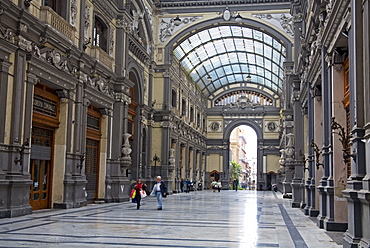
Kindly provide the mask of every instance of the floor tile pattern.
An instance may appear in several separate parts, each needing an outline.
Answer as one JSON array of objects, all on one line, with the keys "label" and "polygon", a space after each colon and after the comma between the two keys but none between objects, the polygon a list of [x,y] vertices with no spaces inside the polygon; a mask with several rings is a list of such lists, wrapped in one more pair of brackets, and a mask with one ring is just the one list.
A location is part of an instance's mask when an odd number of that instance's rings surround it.
[{"label": "floor tile pattern", "polygon": [[313,221],[302,213],[300,209],[290,207],[290,200],[283,199],[281,194],[269,191],[230,191],[224,190],[219,193],[208,190],[171,195],[163,200],[163,210],[156,210],[156,198],[148,197],[143,199],[141,209],[136,211],[136,204],[130,202],[89,205],[83,208],[64,210],[46,210],[36,211],[31,215],[5,219],[0,219],[0,247],[72,247],[169,247],[173,248],[182,247],[202,248],[209,247],[241,248],[258,247],[296,247],[303,248],[310,247],[314,248],[323,247],[327,248],[342,247],[334,241],[323,229],[319,229]]}]

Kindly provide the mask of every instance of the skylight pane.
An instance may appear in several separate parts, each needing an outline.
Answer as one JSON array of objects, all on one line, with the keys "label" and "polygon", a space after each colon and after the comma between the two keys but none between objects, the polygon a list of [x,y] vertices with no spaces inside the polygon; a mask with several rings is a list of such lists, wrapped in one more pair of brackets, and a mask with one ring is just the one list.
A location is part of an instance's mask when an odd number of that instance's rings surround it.
[{"label": "skylight pane", "polygon": [[192,63],[193,65],[197,65],[200,61],[197,55],[196,56],[196,52],[190,52],[192,53],[188,54],[188,58]]},{"label": "skylight pane", "polygon": [[273,40],[273,46],[276,50],[280,52],[281,51],[281,47],[282,47],[280,43],[276,40]]},{"label": "skylight pane", "polygon": [[235,64],[237,65],[232,65],[232,69],[234,73],[241,73],[242,71],[239,64]]},{"label": "skylight pane", "polygon": [[238,63],[239,62],[238,59],[238,54],[234,52],[235,53],[231,53],[227,54],[229,55],[229,61],[232,63]]},{"label": "skylight pane", "polygon": [[211,62],[214,68],[215,67],[216,69],[216,67],[220,67],[221,66],[221,62],[219,58],[220,57],[213,57],[212,59],[211,57]]},{"label": "skylight pane", "polygon": [[199,73],[198,75],[197,71],[192,71],[190,74],[191,78],[192,77],[194,81],[198,81],[200,78]]},{"label": "skylight pane", "polygon": [[212,39],[217,39],[221,37],[221,33],[218,27],[213,28],[209,29],[209,32]]},{"label": "skylight pane", "polygon": [[185,57],[185,54],[179,45],[174,51],[174,56],[175,54],[176,58],[180,60],[184,55]]},{"label": "skylight pane", "polygon": [[241,51],[245,50],[244,47],[244,39],[242,39],[236,38],[235,40],[234,38],[235,46],[237,51]]},{"label": "skylight pane", "polygon": [[255,42],[255,52],[258,54],[263,55],[263,44],[259,42]]},{"label": "skylight pane", "polygon": [[225,39],[224,41],[226,49],[226,50],[230,52],[231,51],[235,51],[236,49],[235,50],[234,40],[232,39]]},{"label": "skylight pane", "polygon": [[208,55],[208,57],[209,57],[213,56],[217,54],[217,52],[215,48],[213,43],[208,43],[204,45],[204,48]]},{"label": "skylight pane", "polygon": [[219,26],[222,37],[228,37],[232,36],[231,30],[229,26],[220,26],[220,28]]},{"label": "skylight pane", "polygon": [[254,45],[252,40],[246,40],[244,41],[245,45],[245,48],[248,53],[254,53]]},{"label": "skylight pane", "polygon": [[236,74],[234,75],[237,82],[241,82],[246,80],[246,75],[244,78],[243,75],[245,74]]},{"label": "skylight pane", "polygon": [[272,53],[272,47],[265,45],[264,48],[264,53],[265,57],[269,58],[270,60]]},{"label": "skylight pane", "polygon": [[264,34],[263,38],[264,36],[264,42],[269,45],[272,46],[273,45],[273,41],[272,37],[266,34]]},{"label": "skylight pane", "polygon": [[241,37],[243,37],[243,33],[241,28],[236,26],[232,26],[234,27],[231,27],[231,30],[234,36]]},{"label": "skylight pane", "polygon": [[225,65],[225,64],[229,64],[230,62],[229,63],[229,58],[227,54],[223,54],[219,56],[220,59],[222,64]]},{"label": "skylight pane", "polygon": [[249,53],[247,56],[248,60],[248,63],[252,64],[256,64],[256,57],[254,53],[253,54]]},{"label": "skylight pane", "polygon": [[253,38],[253,34],[252,29],[244,27],[242,29],[243,35],[244,37],[249,38]]},{"label": "skylight pane", "polygon": [[205,76],[203,75],[206,74],[206,71],[203,66],[201,66],[197,68],[198,73],[201,77]]},{"label": "skylight pane", "polygon": [[223,67],[225,71],[226,74],[230,74],[233,73],[232,67],[228,65]]},{"label": "skylight pane", "polygon": [[190,43],[189,40],[184,40],[186,41],[182,42],[180,46],[181,46],[185,54],[189,52],[193,48]]},{"label": "skylight pane", "polygon": [[231,75],[227,76],[227,78],[228,82],[229,80],[229,83],[232,83],[236,81],[234,75]]},{"label": "skylight pane", "polygon": [[263,58],[261,56],[257,55],[256,56],[256,64],[259,66],[263,67],[264,66],[263,62]]},{"label": "skylight pane", "polygon": [[211,64],[209,60],[203,60],[203,65],[206,69],[207,71],[211,71],[213,69],[213,65]]},{"label": "skylight pane", "polygon": [[186,56],[182,62],[183,65],[186,71],[189,72],[193,67],[193,66],[190,61]]},{"label": "skylight pane", "polygon": [[210,34],[209,34],[208,30],[205,30],[199,33],[200,40],[203,42],[201,43],[209,42],[207,41],[211,40]]},{"label": "skylight pane", "polygon": [[225,74],[225,72],[223,68],[222,67],[215,70],[217,74],[218,79],[219,78],[224,76]]},{"label": "skylight pane", "polygon": [[203,46],[200,47],[195,50],[198,55],[199,59],[201,60],[205,60],[208,56]]},{"label": "skylight pane", "polygon": [[222,85],[220,81],[218,80],[216,81],[214,81],[213,84],[217,89],[222,87]]},{"label": "skylight pane", "polygon": [[192,47],[194,48],[198,46],[202,43],[198,35],[198,34],[194,35],[189,38],[189,41]]},{"label": "skylight pane", "polygon": [[214,42],[213,42],[215,49],[216,52],[217,50],[217,53],[222,53],[226,52],[225,44],[224,44],[223,40],[218,40]]},{"label": "skylight pane", "polygon": [[271,61],[270,60],[265,58],[264,60],[265,64],[265,67],[266,69],[271,71],[272,67],[271,69]]},{"label": "skylight pane", "polygon": [[267,71],[265,71],[265,75],[266,79],[271,80],[272,78],[271,72]]},{"label": "skylight pane", "polygon": [[263,37],[262,32],[257,30],[253,30],[253,38],[260,41],[263,41]]}]

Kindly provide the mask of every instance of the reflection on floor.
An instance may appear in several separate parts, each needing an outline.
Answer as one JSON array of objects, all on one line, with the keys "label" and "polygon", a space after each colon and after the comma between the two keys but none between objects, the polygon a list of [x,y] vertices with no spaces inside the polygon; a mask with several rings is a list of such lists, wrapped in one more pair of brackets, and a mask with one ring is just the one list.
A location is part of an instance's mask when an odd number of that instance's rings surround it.
[{"label": "reflection on floor", "polygon": [[291,208],[287,199],[282,199],[282,194],[269,191],[230,191],[224,190],[219,193],[207,190],[194,192],[171,195],[163,200],[163,210],[158,212],[155,198],[149,197],[143,199],[141,209],[136,211],[136,204],[128,202],[93,205],[77,209],[36,211],[31,215],[8,219],[0,219],[0,247],[7,247],[173,247],[284,247],[288,248],[295,247],[303,248],[308,247],[343,247],[338,244],[323,230],[318,228],[314,222],[304,215],[300,209]]}]

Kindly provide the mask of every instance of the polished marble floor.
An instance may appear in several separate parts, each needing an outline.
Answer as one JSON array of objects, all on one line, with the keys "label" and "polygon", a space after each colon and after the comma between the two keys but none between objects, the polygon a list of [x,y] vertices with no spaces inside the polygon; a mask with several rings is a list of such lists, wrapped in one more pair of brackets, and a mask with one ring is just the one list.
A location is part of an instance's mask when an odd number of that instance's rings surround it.
[{"label": "polished marble floor", "polygon": [[269,191],[228,191],[224,190],[219,193],[207,190],[194,192],[171,195],[164,199],[162,212],[156,209],[156,198],[148,197],[143,199],[141,209],[136,211],[136,204],[128,202],[91,205],[82,208],[65,210],[48,210],[36,211],[31,215],[16,218],[0,219],[0,247],[128,247],[229,247],[287,247],[307,247],[320,248],[343,247],[334,241],[324,230],[320,229],[299,209],[291,208],[287,199],[283,199],[281,194]]}]

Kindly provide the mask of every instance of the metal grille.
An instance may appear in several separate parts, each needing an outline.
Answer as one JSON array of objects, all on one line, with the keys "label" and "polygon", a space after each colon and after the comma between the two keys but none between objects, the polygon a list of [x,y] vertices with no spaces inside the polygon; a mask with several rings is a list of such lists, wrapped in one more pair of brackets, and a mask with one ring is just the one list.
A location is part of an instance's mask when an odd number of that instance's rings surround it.
[{"label": "metal grille", "polygon": [[87,181],[86,189],[87,195],[87,200],[90,201],[96,198],[97,185],[98,179],[98,155],[99,141],[94,140],[90,139],[86,139],[86,154],[85,169],[85,173]]},{"label": "metal grille", "polygon": [[52,141],[53,131],[39,128],[35,127],[33,127],[32,130],[32,137],[31,144],[34,145],[44,146],[51,147]]}]

